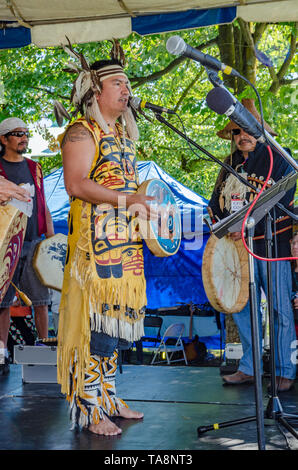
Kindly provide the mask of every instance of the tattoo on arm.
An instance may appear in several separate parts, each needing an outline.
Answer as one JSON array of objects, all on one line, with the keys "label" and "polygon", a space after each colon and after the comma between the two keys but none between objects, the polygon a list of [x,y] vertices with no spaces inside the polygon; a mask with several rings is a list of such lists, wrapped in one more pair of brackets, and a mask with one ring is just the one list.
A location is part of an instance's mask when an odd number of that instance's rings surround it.
[{"label": "tattoo on arm", "polygon": [[90,132],[81,124],[77,123],[70,127],[67,131],[63,139],[62,144],[62,148],[69,140],[69,142],[73,142],[84,141],[92,139],[92,136]]}]

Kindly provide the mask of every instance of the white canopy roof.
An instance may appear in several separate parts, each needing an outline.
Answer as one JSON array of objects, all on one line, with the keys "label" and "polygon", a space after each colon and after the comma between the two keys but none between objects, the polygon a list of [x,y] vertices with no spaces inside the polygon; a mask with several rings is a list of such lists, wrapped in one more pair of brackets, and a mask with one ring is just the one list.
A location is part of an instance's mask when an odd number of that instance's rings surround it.
[{"label": "white canopy roof", "polygon": [[[180,30],[197,27],[185,20],[183,14],[190,10],[206,15],[215,10],[222,8],[233,12],[231,19],[211,20],[208,24],[233,21],[235,17],[240,17],[247,21],[265,22],[298,21],[298,0],[241,0],[237,1],[215,0],[77,0],[0,0],[0,22],[12,22],[1,26],[8,29],[15,28],[14,32],[21,26],[29,29],[31,42],[41,47],[61,44],[66,41],[64,36],[68,36],[71,42],[79,43],[125,37],[135,30],[139,20],[146,22],[155,21],[155,28],[144,33]],[[182,15],[176,20],[165,27],[165,23],[172,14]]]}]

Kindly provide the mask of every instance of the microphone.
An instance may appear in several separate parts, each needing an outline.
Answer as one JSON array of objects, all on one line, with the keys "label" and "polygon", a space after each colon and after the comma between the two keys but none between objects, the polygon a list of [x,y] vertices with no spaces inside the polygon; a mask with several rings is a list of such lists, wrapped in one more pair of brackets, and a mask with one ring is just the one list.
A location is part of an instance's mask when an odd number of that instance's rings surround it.
[{"label": "microphone", "polygon": [[216,87],[211,90],[207,95],[206,99],[208,107],[212,110],[221,115],[224,114],[227,116],[248,134],[252,136],[257,140],[263,144],[266,140],[263,134],[262,126],[252,114],[224,88]]},{"label": "microphone", "polygon": [[155,112],[159,113],[159,114],[163,112],[170,114],[176,114],[175,111],[167,108],[156,105],[146,101],[140,99],[140,98],[134,96],[129,98],[129,102],[132,108],[137,111],[141,111],[145,108],[150,109]]},{"label": "microphone", "polygon": [[171,54],[176,55],[182,55],[186,57],[190,58],[200,63],[210,69],[221,71],[227,75],[233,76],[242,77],[236,70],[213,57],[198,50],[186,44],[184,40],[179,36],[172,36],[167,40],[166,47],[167,51]]}]

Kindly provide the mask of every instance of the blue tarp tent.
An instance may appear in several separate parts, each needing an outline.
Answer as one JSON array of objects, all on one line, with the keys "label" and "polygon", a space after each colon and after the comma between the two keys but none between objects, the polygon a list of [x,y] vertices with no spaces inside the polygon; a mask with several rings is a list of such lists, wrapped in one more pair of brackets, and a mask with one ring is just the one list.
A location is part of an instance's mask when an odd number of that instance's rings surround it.
[{"label": "blue tarp tent", "polygon": [[[182,228],[183,235],[181,245],[177,254],[171,257],[163,258],[153,256],[145,244],[144,249],[145,272],[147,283],[148,308],[153,309],[171,307],[192,302],[196,304],[204,304],[207,300],[202,282],[201,271],[202,256],[205,244],[209,236],[207,228],[203,223],[203,217],[206,212],[207,200],[192,191],[177,181],[164,171],[155,163],[151,162],[138,162],[140,182],[150,179],[157,178],[166,182],[171,189],[181,212]],[[55,232],[67,234],[67,217],[69,209],[69,200],[65,189],[62,169],[58,169],[45,178],[45,190],[47,202],[54,222]]]}]

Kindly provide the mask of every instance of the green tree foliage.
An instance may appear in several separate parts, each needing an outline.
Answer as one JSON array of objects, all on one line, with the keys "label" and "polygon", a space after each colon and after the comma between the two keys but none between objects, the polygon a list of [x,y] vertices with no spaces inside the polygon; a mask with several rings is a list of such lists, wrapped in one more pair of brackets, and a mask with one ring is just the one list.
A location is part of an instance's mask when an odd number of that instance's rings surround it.
[{"label": "green tree foliage", "polygon": [[[292,23],[274,25],[265,23],[252,24],[239,20],[230,25],[214,26],[178,33],[188,44],[214,56],[233,67],[254,84],[261,97],[265,119],[278,134],[277,140],[284,146],[290,147],[293,153],[297,152],[297,61],[296,51],[297,25]],[[180,118],[165,116],[172,124],[216,157],[222,159],[230,152],[230,143],[217,138],[216,132],[225,125],[227,119],[212,112],[206,105],[206,95],[212,87],[205,70],[200,64],[185,58],[172,56],[166,52],[166,40],[174,34],[159,34],[143,37],[133,34],[120,42],[126,54],[126,70],[132,84],[134,94],[148,101],[175,109]],[[42,49],[29,46],[21,49],[0,51],[0,77],[2,81],[2,104],[0,112],[0,119],[13,115],[24,118],[28,123],[37,123],[43,118],[50,118],[54,123],[53,100],[58,99],[70,110],[69,99],[74,77],[62,70],[72,60],[61,47]],[[155,160],[162,168],[184,184],[206,197],[210,196],[219,167],[217,163],[210,162],[202,152],[191,148],[188,143],[154,118],[154,114],[146,110],[145,114],[151,121],[140,115],[138,122],[141,134],[141,138],[137,145],[139,160]],[[101,58],[108,58],[111,45],[109,41],[73,46],[79,51],[83,52],[90,63]],[[255,92],[245,81],[221,77],[225,84],[240,101],[244,97],[256,98]],[[54,158],[45,158],[41,160],[46,174],[62,162],[59,154]]]}]

